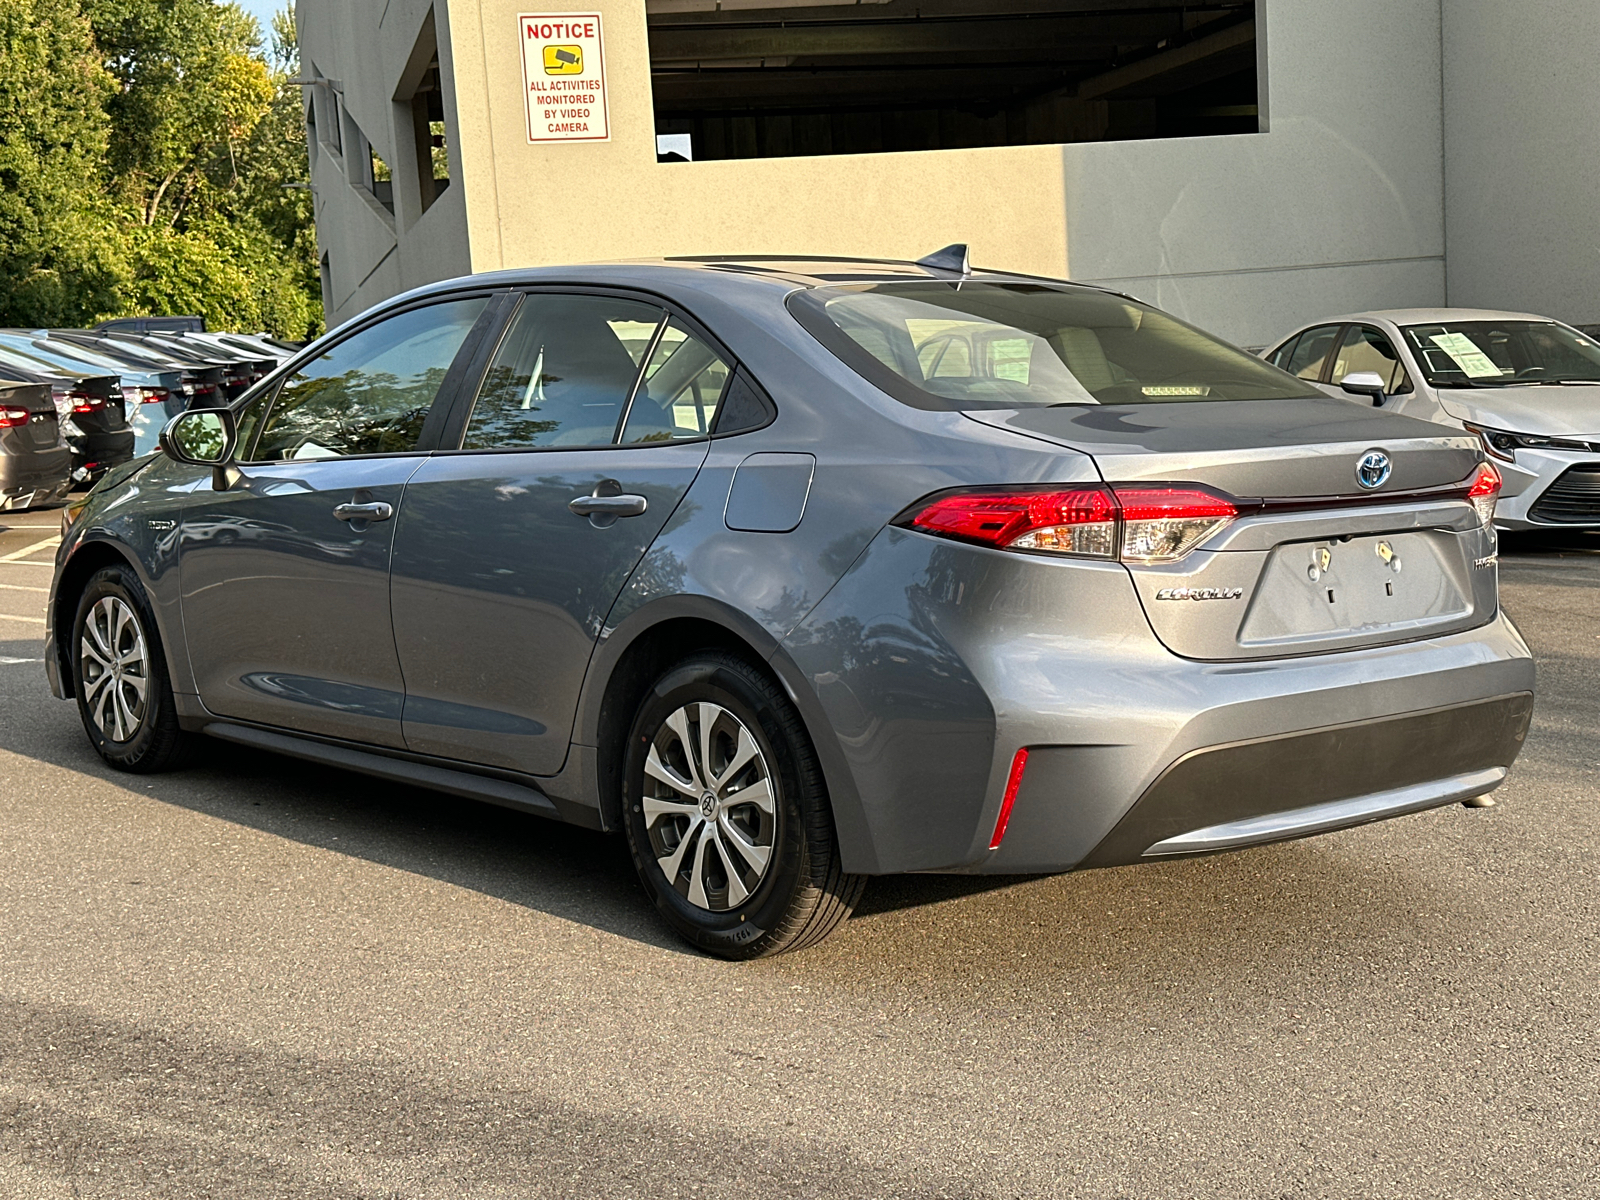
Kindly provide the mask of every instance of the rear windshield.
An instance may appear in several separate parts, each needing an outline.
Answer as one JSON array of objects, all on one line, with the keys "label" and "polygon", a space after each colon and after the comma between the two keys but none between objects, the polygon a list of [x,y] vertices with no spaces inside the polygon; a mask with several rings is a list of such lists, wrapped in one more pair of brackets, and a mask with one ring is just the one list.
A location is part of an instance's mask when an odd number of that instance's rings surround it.
[{"label": "rear windshield", "polygon": [[1320,398],[1326,394],[1291,375],[1158,310],[1123,297],[1069,285],[1000,282],[917,280],[826,287],[793,294],[788,302],[798,320],[841,359],[881,389],[916,408],[947,410],[1010,409],[1042,406]]},{"label": "rear windshield", "polygon": [[1600,344],[1568,327],[1551,322],[1502,320],[1498,321],[1470,321],[1406,326],[1404,331],[1428,381],[1436,386],[1467,387],[1507,386],[1534,383],[1600,383]]}]

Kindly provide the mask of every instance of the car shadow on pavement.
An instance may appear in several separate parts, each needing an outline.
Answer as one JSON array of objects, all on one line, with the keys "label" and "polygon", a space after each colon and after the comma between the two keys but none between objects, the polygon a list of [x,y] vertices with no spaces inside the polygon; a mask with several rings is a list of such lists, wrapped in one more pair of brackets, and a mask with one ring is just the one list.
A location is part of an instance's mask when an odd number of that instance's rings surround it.
[{"label": "car shadow on pavement", "polygon": [[[871,879],[849,928],[783,971],[804,976],[842,952],[873,976],[868,959],[891,954],[879,967],[895,975],[937,947],[925,979],[966,970],[974,959],[1022,961],[1047,939],[1062,966],[1082,953],[1119,958],[1125,953],[1180,970],[1200,938],[1241,948],[1291,944],[1309,925],[1336,944],[1356,944],[1397,928],[1391,917],[1441,906],[1414,875],[1357,853],[1339,852],[1324,839],[1209,859],[1051,877],[903,875]],[[36,684],[4,688],[7,720],[0,722],[0,747],[243,827],[451,884],[677,954],[698,955],[658,921],[620,839],[526,814],[201,738],[195,762],[182,771],[147,778],[120,774],[103,765],[85,740],[73,705],[49,700],[40,667],[25,662],[5,670],[38,673]],[[38,660],[38,642],[0,642],[0,657]]]}]

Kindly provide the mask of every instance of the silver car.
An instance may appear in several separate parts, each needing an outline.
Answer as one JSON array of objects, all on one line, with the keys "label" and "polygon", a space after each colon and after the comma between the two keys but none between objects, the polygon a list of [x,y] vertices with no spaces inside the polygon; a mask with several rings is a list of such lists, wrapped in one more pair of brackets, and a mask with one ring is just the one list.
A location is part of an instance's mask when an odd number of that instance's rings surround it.
[{"label": "silver car", "polygon": [[115,472],[70,516],[50,598],[47,667],[56,696],[75,699],[90,743],[113,767],[142,772],[174,766],[201,734],[622,834],[658,911],[695,946],[736,959],[812,945],[847,917],[868,876],[894,872],[1036,873],[1166,860],[1312,834],[1483,796],[1503,781],[1529,726],[1534,672],[1526,645],[1499,609],[1493,513],[1500,480],[1475,436],[1338,398],[1134,299],[1091,287],[966,268],[960,253],[918,262],[704,259],[519,270],[434,284],[389,301],[313,343],[228,409],[182,413],[163,432],[163,453]]},{"label": "silver car", "polygon": [[1388,410],[1465,429],[1477,435],[1503,475],[1504,486],[1496,511],[1496,526],[1507,530],[1600,527],[1600,344],[1569,326],[1532,314],[1469,309],[1416,309],[1367,312],[1329,318],[1301,328],[1264,354],[1269,361],[1330,391],[1364,396]]}]

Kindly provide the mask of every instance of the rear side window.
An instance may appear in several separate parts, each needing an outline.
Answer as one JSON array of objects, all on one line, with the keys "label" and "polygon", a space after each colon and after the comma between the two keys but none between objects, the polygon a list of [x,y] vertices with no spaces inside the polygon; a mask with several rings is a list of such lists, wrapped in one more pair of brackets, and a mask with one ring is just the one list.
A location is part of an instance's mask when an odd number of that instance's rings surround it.
[{"label": "rear side window", "polygon": [[662,309],[637,301],[607,296],[536,293],[525,296],[490,364],[472,410],[462,447],[469,449],[605,446],[612,444],[642,365],[653,347],[664,316]]},{"label": "rear side window", "polygon": [[1123,404],[1319,397],[1323,394],[1274,366],[1158,310],[1118,295],[1067,285],[998,282],[917,280],[826,287],[793,293],[788,300],[792,314],[827,347],[876,386],[905,403],[925,409],[1007,409],[1068,404]]},{"label": "rear side window", "polygon": [[668,322],[652,351],[641,382],[630,407],[622,437],[624,445],[690,439],[710,433],[731,375],[730,366],[714,349],[675,322]]}]

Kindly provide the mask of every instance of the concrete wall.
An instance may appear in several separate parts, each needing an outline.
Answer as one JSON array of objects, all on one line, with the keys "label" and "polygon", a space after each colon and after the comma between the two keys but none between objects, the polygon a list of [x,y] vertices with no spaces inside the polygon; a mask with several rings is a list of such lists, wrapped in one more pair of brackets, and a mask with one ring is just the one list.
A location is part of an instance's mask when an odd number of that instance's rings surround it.
[{"label": "concrete wall", "polygon": [[1575,324],[1600,323],[1600,78],[1595,67],[1600,45],[1600,0],[1444,0],[1444,94],[1447,197],[1446,211],[1449,303],[1536,312]]},{"label": "concrete wall", "polygon": [[450,7],[473,269],[658,255],[782,253],[919,257],[953,241],[968,241],[983,264],[1057,276],[1067,270],[1065,203],[1058,147],[1037,146],[920,153],[659,164],[656,159],[645,13],[641,0],[601,0],[581,10],[601,12],[612,140],[602,143],[527,144],[517,15],[539,7],[522,0],[459,0]]},{"label": "concrete wall", "polygon": [[[452,68],[445,5],[422,0],[302,0],[296,7],[303,79],[319,71],[343,89],[339,101],[349,119],[341,133],[342,152],[328,146],[325,125],[333,107],[329,89],[322,92],[317,143],[312,150],[312,176],[320,250],[328,255],[324,302],[330,328],[387,297],[423,283],[467,273],[471,268],[462,188],[451,186],[424,212],[421,205],[410,107],[392,100],[431,10],[436,23],[442,74],[445,78],[446,134],[450,148],[452,180],[459,180],[457,120],[448,83]],[[354,123],[392,170],[395,211],[391,216],[365,189],[351,186],[351,179],[365,174],[362,149],[351,140],[349,121]]]},{"label": "concrete wall", "polygon": [[[1441,304],[1445,297],[1439,0],[1258,0],[1258,52],[1264,51],[1264,134],[1064,146],[1070,260],[1074,278],[1126,290],[1244,345],[1262,345],[1307,319],[1357,309]],[[1499,0],[1482,0],[1484,7],[1522,8]]]}]

